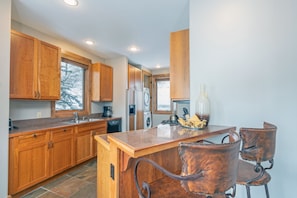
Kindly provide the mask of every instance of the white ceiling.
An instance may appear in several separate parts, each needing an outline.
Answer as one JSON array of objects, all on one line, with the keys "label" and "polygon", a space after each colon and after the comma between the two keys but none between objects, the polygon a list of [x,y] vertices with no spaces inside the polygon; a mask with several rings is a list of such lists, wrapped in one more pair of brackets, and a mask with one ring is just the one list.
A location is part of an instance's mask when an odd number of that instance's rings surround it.
[{"label": "white ceiling", "polygon": [[[79,0],[79,7],[72,7],[64,4],[63,0],[12,0],[12,19],[47,34],[64,39],[89,52],[106,59],[115,57],[121,55],[127,56],[131,63],[138,64],[149,69],[154,69],[157,64],[164,68],[169,67],[169,38],[170,32],[188,28],[189,26],[189,0]],[[83,42],[87,39],[91,39],[96,42],[94,46],[86,46]],[[140,48],[139,52],[129,52],[128,48],[134,45]]]}]

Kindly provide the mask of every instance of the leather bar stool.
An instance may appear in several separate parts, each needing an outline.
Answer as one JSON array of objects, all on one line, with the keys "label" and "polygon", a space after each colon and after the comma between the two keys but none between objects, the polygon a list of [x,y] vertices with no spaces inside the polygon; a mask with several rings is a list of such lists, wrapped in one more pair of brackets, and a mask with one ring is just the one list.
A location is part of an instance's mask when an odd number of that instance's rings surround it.
[{"label": "leather bar stool", "polygon": [[[276,142],[276,132],[277,128],[275,125],[265,122],[264,121],[263,128],[240,128],[240,134],[242,141],[242,147],[240,153],[242,160],[239,160],[239,166],[238,171],[237,184],[245,185],[247,193],[247,197],[250,198],[251,196],[250,190],[250,186],[259,186],[264,185],[267,198],[269,198],[268,184],[271,179],[271,175],[266,171],[273,167]],[[268,166],[264,166],[264,164]]]},{"label": "leather bar stool", "polygon": [[[203,141],[188,143],[180,143],[178,148],[182,165],[180,174],[171,173],[153,161],[147,158],[140,158],[135,162],[134,179],[139,197],[144,198],[146,194],[147,197],[170,198],[193,197],[216,198],[235,197],[237,172],[239,156],[240,143],[241,141],[239,135],[233,131],[228,132],[229,141],[226,143],[209,143],[209,141]],[[142,188],[140,188],[137,174],[137,169],[140,163],[147,163],[155,167],[157,171],[161,171],[165,176],[157,180],[149,184],[145,182],[142,182]]]}]

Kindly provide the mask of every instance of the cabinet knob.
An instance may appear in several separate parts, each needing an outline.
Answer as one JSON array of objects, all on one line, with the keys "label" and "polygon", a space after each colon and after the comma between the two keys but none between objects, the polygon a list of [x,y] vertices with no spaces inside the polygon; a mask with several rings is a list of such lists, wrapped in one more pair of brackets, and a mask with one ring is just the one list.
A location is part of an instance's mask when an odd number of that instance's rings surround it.
[{"label": "cabinet knob", "polygon": [[36,138],[37,138],[37,136],[34,132],[33,137]]}]

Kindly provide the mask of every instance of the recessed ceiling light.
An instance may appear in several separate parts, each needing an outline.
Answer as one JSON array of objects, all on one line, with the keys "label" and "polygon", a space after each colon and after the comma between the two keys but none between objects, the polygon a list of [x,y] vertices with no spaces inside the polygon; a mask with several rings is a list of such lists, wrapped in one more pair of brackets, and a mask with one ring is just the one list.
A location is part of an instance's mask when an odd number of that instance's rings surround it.
[{"label": "recessed ceiling light", "polygon": [[132,46],[129,48],[129,51],[134,52],[140,51],[139,50],[136,46]]},{"label": "recessed ceiling light", "polygon": [[160,68],[161,67],[158,63],[156,66],[156,68]]},{"label": "recessed ceiling light", "polygon": [[65,3],[72,6],[77,6],[78,4],[78,0],[64,0]]},{"label": "recessed ceiling light", "polygon": [[85,43],[88,45],[94,45],[94,41],[90,40],[86,40]]}]

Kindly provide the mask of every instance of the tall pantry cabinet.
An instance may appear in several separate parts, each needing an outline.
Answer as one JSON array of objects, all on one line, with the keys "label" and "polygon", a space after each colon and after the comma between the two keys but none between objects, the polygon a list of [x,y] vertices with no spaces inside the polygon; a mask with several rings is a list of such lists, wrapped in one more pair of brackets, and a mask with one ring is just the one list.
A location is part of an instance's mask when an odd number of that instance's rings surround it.
[{"label": "tall pantry cabinet", "polygon": [[15,99],[31,99],[54,100],[60,99],[60,73],[61,51],[59,47],[53,45],[37,39],[31,36],[12,30],[11,31],[11,49],[10,54],[11,58],[10,67],[10,98]]},{"label": "tall pantry cabinet", "polygon": [[176,32],[172,32],[170,36],[170,93],[171,99],[176,100],[189,100],[190,96],[190,92],[189,91],[190,87],[189,70],[189,30],[187,29],[185,30],[178,31]]}]

